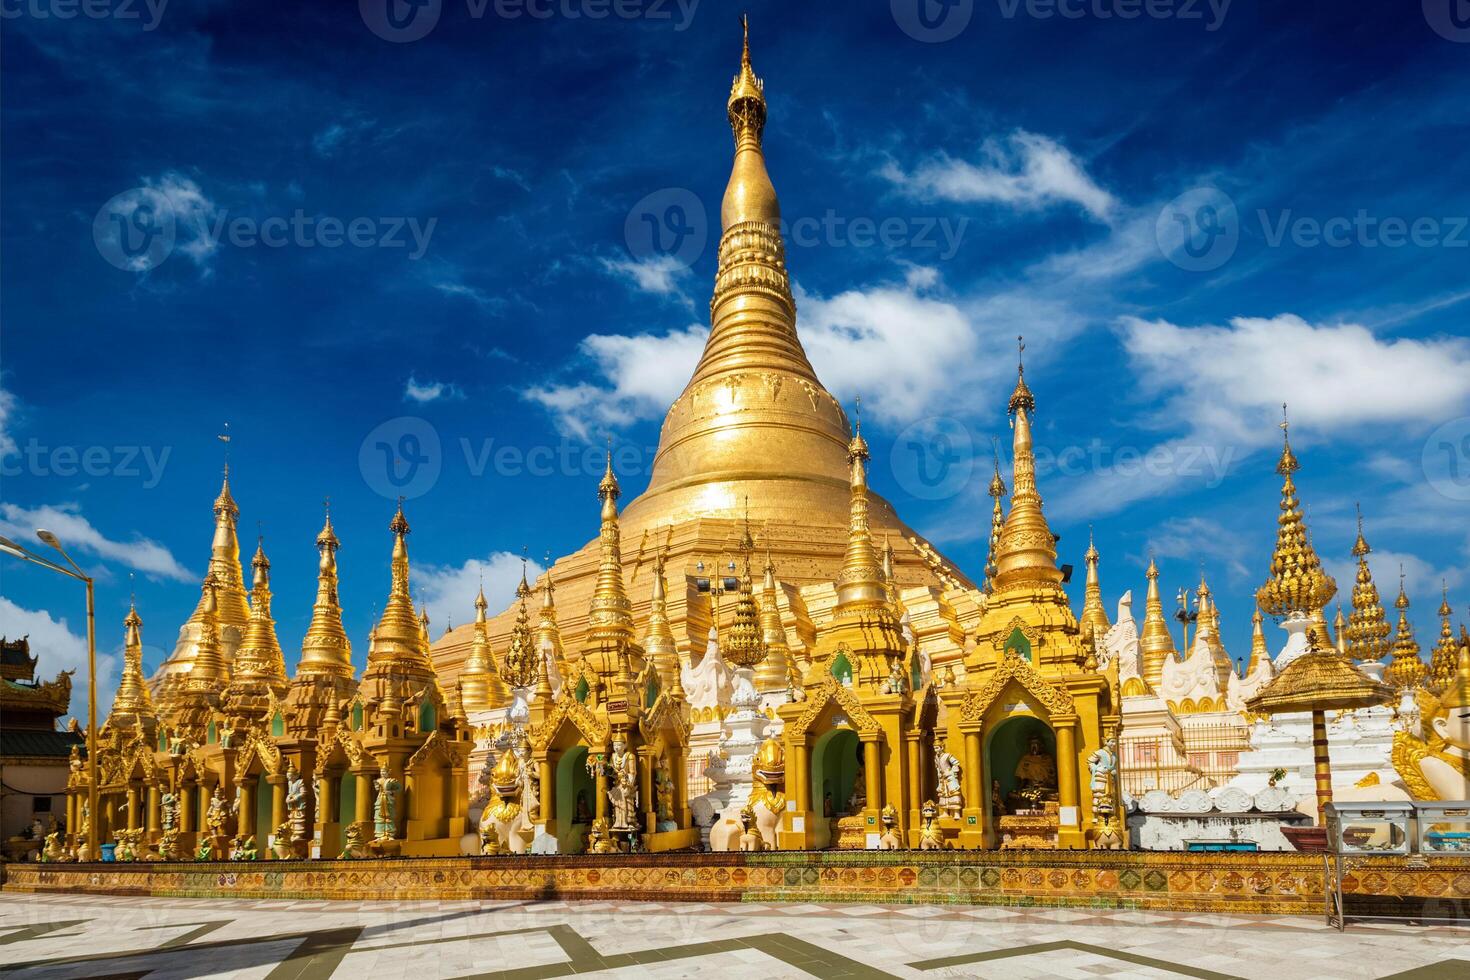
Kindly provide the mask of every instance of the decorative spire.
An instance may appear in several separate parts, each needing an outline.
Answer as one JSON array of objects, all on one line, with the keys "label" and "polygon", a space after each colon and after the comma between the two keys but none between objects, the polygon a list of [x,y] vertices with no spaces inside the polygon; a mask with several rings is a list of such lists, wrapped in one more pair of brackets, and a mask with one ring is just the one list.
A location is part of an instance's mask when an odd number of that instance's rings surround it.
[{"label": "decorative spire", "polygon": [[838,610],[887,606],[887,595],[882,582],[881,566],[872,541],[868,520],[868,500],[866,464],[870,457],[867,444],[861,433],[861,423],[859,415],[849,444],[848,457],[850,472],[850,513],[848,543],[838,582]]},{"label": "decorative spire", "polygon": [[1289,444],[1289,425],[1283,404],[1283,451],[1276,469],[1283,478],[1278,534],[1272,558],[1270,578],[1257,592],[1258,605],[1268,614],[1281,617],[1297,614],[1309,617],[1323,609],[1336,593],[1336,582],[1323,571],[1320,559],[1312,546],[1296,493],[1293,476],[1301,467]]},{"label": "decorative spire", "polygon": [[1079,624],[1084,637],[1095,632],[1099,640],[1111,627],[1103,602],[1098,568],[1100,555],[1095,546],[1091,527],[1089,527],[1089,545],[1084,555],[1086,566],[1086,581],[1084,607]]},{"label": "decorative spire", "polygon": [[1005,519],[1001,501],[1006,494],[1007,489],[1001,475],[998,445],[993,445],[994,457],[994,474],[987,491],[993,499],[993,507],[991,529],[983,590],[987,595],[993,592],[1001,536],[1004,529]]},{"label": "decorative spire", "polygon": [[514,688],[530,688],[537,680],[539,666],[543,658],[539,655],[529,621],[528,599],[531,593],[523,572],[522,580],[516,591],[517,599],[517,613],[505,658],[505,680]]},{"label": "decorative spire", "polygon": [[761,142],[767,114],[763,81],[754,74],[750,55],[748,21],[742,17],[744,32],[741,67],[733,82],[727,106],[727,113],[734,137],[736,152],[735,164],[722,206],[722,222],[725,229],[746,221],[759,221],[772,226],[780,224],[780,211],[775,192],[765,169]]},{"label": "decorative spire", "polygon": [[1453,611],[1448,601],[1447,582],[1442,581],[1442,603],[1438,611],[1442,621],[1439,641],[1434,650],[1425,684],[1426,688],[1436,695],[1446,689],[1453,679],[1457,668],[1459,647],[1451,623]]},{"label": "decorative spire", "polygon": [[1262,662],[1269,662],[1269,654],[1263,627],[1263,616],[1261,610],[1257,607],[1254,611],[1252,619],[1252,637],[1250,657],[1246,670],[1246,677],[1254,674]]},{"label": "decorative spire", "polygon": [[1391,631],[1367,558],[1372,550],[1364,537],[1362,513],[1359,508],[1357,537],[1351,552],[1357,559],[1355,582],[1351,596],[1352,612],[1347,620],[1348,655],[1357,662],[1379,662],[1390,650],[1389,638]]},{"label": "decorative spire", "polygon": [[1159,569],[1151,556],[1147,574],[1148,582],[1145,617],[1140,637],[1140,649],[1144,680],[1155,693],[1161,689],[1164,661],[1177,657],[1170,628],[1164,615],[1159,585]]},{"label": "decorative spire", "polygon": [[791,655],[779,609],[774,565],[768,550],[763,570],[763,583],[759,617],[761,641],[767,655],[756,673],[755,684],[759,693],[766,694],[787,690],[792,681]]},{"label": "decorative spire", "polygon": [[151,730],[156,729],[157,718],[149,690],[142,674],[141,620],[134,604],[130,604],[130,610],[123,622],[125,635],[124,660],[120,680],[106,724],[107,728],[114,731],[135,727]]},{"label": "decorative spire", "polygon": [[391,564],[391,580],[390,591],[382,613],[372,634],[367,664],[363,677],[364,695],[370,699],[383,696],[387,687],[409,685],[406,696],[410,698],[436,679],[429,655],[424,622],[416,615],[410,591],[410,566],[406,539],[411,530],[400,499],[389,529],[394,536]]},{"label": "decorative spire", "polygon": [[1404,576],[1401,568],[1401,587],[1395,606],[1399,611],[1397,631],[1393,647],[1392,659],[1384,672],[1384,680],[1398,689],[1411,689],[1419,687],[1428,669],[1420,657],[1420,647],[1415,638],[1407,613],[1410,603],[1405,591]]},{"label": "decorative spire", "polygon": [[[1035,410],[1035,400],[1024,380],[1024,365],[1018,367],[1018,383],[1009,403],[1013,432],[1013,487],[1010,512],[1006,519],[999,543],[995,582],[998,591],[1039,586],[1059,586],[1063,575],[1056,564],[1055,538],[1044,517],[1041,498],[1037,489],[1030,416]],[[1019,349],[1024,351],[1024,341],[1018,338]]]},{"label": "decorative spire", "polygon": [[624,586],[620,550],[620,533],[616,502],[621,492],[612,465],[612,455],[609,447],[605,472],[600,482],[598,495],[601,502],[600,558],[598,573],[588,615],[588,623],[583,653],[600,675],[610,677],[618,671],[623,653],[636,645],[631,605]]},{"label": "decorative spire", "polygon": [[318,584],[311,620],[303,638],[297,676],[329,675],[348,680],[352,679],[351,644],[343,624],[339,598],[336,553],[340,546],[330,518],[329,504],[324,501],[324,524],[315,541],[319,555]]},{"label": "decorative spire", "polygon": [[489,638],[487,615],[488,604],[483,591],[482,580],[474,605],[476,611],[472,643],[459,679],[460,697],[461,703],[466,711],[480,711],[503,707],[510,702],[510,695],[497,669]]},{"label": "decorative spire", "polygon": [[553,666],[559,665],[565,658],[558,625],[554,594],[554,586],[549,553],[546,558],[547,568],[540,615],[535,634],[535,642],[536,648],[542,659],[550,658]]},{"label": "decorative spire", "polygon": [[661,550],[655,557],[653,569],[652,592],[647,631],[644,641],[645,656],[654,664],[663,684],[669,684],[681,668],[674,634],[668,619],[665,573],[666,554]]},{"label": "decorative spire", "polygon": [[229,681],[229,671],[220,644],[218,609],[217,599],[220,588],[218,581],[212,573],[204,579],[198,640],[188,683],[188,689],[217,695]]},{"label": "decorative spire", "polygon": [[[252,685],[262,684],[268,687],[279,697],[284,695],[287,685],[284,657],[275,629],[271,611],[271,594],[269,582],[270,563],[264,552],[262,537],[252,561],[253,579],[251,614],[242,642],[236,653],[231,684],[226,696],[239,695]],[[264,708],[263,701],[253,707]]]},{"label": "decorative spire", "polygon": [[1340,601],[1337,606],[1334,622],[1334,631],[1336,638],[1336,649],[1341,656],[1348,657],[1346,630],[1345,619]]}]

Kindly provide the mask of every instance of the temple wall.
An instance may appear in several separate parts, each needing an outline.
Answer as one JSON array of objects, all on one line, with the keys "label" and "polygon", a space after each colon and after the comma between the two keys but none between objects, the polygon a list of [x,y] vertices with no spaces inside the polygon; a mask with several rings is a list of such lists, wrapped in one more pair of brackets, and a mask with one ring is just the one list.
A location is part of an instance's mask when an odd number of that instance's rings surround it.
[{"label": "temple wall", "polygon": [[[370,900],[585,900],[860,902],[1101,907],[1270,914],[1324,914],[1324,865],[1320,855],[1091,852],[800,853],[796,852],[493,858],[242,863],[9,865],[4,868],[6,891],[198,897]],[[1386,857],[1357,861],[1343,884],[1352,906],[1398,907],[1470,902],[1470,858],[1409,859]]]}]

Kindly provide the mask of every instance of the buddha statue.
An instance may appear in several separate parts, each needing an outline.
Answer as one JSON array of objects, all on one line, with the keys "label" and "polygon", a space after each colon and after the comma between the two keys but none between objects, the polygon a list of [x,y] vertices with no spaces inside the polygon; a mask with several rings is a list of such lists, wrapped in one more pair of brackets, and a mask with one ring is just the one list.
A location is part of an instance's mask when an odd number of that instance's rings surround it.
[{"label": "buddha statue", "polygon": [[1027,751],[1018,762],[1014,772],[1015,786],[1007,800],[1013,810],[1031,810],[1042,809],[1045,803],[1058,801],[1058,782],[1055,758],[1045,750],[1042,740],[1039,736],[1033,735],[1029,738]]},{"label": "buddha statue", "polygon": [[1393,754],[1394,766],[1416,799],[1461,801],[1470,796],[1470,645],[1461,648],[1456,676],[1440,694],[1437,709],[1430,714],[1424,728],[1427,741],[1402,730],[1396,733]]}]

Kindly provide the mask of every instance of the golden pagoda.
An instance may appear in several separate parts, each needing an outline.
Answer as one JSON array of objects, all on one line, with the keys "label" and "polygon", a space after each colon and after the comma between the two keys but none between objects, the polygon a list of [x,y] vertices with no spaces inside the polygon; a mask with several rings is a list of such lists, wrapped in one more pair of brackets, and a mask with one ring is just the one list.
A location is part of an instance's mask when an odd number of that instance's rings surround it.
[{"label": "golden pagoda", "polygon": [[761,639],[766,655],[756,673],[755,684],[757,691],[764,695],[783,692],[799,681],[800,675],[793,660],[781,617],[775,571],[771,556],[767,553],[763,571],[762,593],[759,610]]},{"label": "golden pagoda", "polygon": [[1086,579],[1083,611],[1079,623],[1084,635],[1096,634],[1099,639],[1112,627],[1103,604],[1098,567],[1100,556],[1089,528],[1089,546],[1083,557],[1086,564]]},{"label": "golden pagoda", "polygon": [[[632,582],[649,573],[661,555],[669,570],[687,568],[709,555],[723,553],[739,533],[745,505],[789,588],[828,584],[846,552],[849,503],[847,448],[851,426],[845,412],[814,372],[800,341],[780,225],[780,206],[767,169],[763,133],[767,109],[763,83],[754,71],[747,37],[726,107],[734,142],[734,161],[721,208],[722,233],[710,310],[711,329],[699,365],[665,417],[647,488],[621,512],[623,570]],[[973,589],[967,577],[897,516],[889,502],[871,493],[868,518],[873,534],[892,534],[899,586],[932,588],[937,606],[952,587]],[[573,658],[589,647],[591,599],[603,574],[600,543],[596,539],[552,566],[560,594],[562,639]],[[682,664],[689,665],[691,651],[703,651],[709,626],[707,603],[683,600],[684,588],[671,579],[668,616]],[[474,641],[473,627],[463,626],[434,643],[435,662],[446,679],[459,671]],[[494,648],[504,649],[517,613],[510,607],[490,620]],[[652,590],[642,590],[628,611],[645,622]],[[978,608],[967,600],[963,612],[978,617]]]},{"label": "golden pagoda", "polygon": [[1322,611],[1336,593],[1336,583],[1323,569],[1320,560],[1311,543],[1297,496],[1293,475],[1301,467],[1289,444],[1289,424],[1283,417],[1283,450],[1276,469],[1283,479],[1277,539],[1271,562],[1270,576],[1257,592],[1257,603],[1267,614],[1279,617],[1303,616],[1321,621]]},{"label": "golden pagoda", "polygon": [[471,712],[490,710],[506,707],[511,701],[511,694],[500,675],[490,645],[486,615],[488,603],[484,595],[482,583],[474,603],[476,612],[474,624],[475,638],[471,653],[459,676],[459,697],[464,710]]},{"label": "golden pagoda", "polygon": [[1347,620],[1348,654],[1357,662],[1379,662],[1390,649],[1389,637],[1391,632],[1367,559],[1372,550],[1364,536],[1361,509],[1358,513],[1358,530],[1352,553],[1357,560],[1355,582],[1351,597],[1352,612]]},{"label": "golden pagoda", "polygon": [[137,612],[135,604],[130,604],[129,612],[124,620],[124,651],[122,671],[110,711],[103,730],[123,731],[136,730],[144,732],[150,741],[155,737],[158,721],[152,698],[141,670],[142,648],[141,637],[142,621]]},{"label": "golden pagoda", "polygon": [[1018,365],[1018,380],[1008,405],[1012,421],[1012,495],[995,559],[994,591],[988,596],[973,645],[964,656],[964,685],[938,691],[947,711],[946,751],[960,759],[964,780],[960,819],[939,821],[960,847],[1090,847],[1112,805],[1092,800],[1088,787],[1086,760],[1119,724],[1112,683],[1096,667],[1095,652],[1072,611],[1056,561],[1056,537],[1047,525],[1037,484],[1032,425],[1037,402]]},{"label": "golden pagoda", "polygon": [[236,654],[230,680],[222,695],[222,708],[230,727],[240,729],[263,723],[285,697],[288,687],[284,657],[276,632],[271,612],[271,593],[269,583],[270,562],[264,552],[262,539],[252,560],[253,578],[251,613],[243,640]]},{"label": "golden pagoda", "polygon": [[1453,611],[1448,601],[1447,583],[1442,583],[1442,604],[1437,613],[1441,618],[1441,629],[1439,641],[1435,646],[1427,674],[1424,680],[1424,686],[1435,695],[1441,694],[1453,680],[1457,669],[1459,648],[1451,623]]},{"label": "golden pagoda", "polygon": [[1159,582],[1160,573],[1155,561],[1151,555],[1147,573],[1147,585],[1145,616],[1140,636],[1141,667],[1144,681],[1153,692],[1161,691],[1164,665],[1167,660],[1177,659],[1174,641],[1163,611]]},{"label": "golden pagoda", "polygon": [[664,555],[660,554],[653,564],[652,593],[646,631],[643,642],[646,657],[653,663],[664,683],[672,683],[674,676],[680,669],[678,651],[673,632],[669,625],[667,605]]},{"label": "golden pagoda", "polygon": [[1427,669],[1420,655],[1420,649],[1407,615],[1410,603],[1405,591],[1404,578],[1401,572],[1401,588],[1394,606],[1400,611],[1396,634],[1392,649],[1392,658],[1384,673],[1384,680],[1400,690],[1411,690],[1417,688],[1424,680]]},{"label": "golden pagoda", "polygon": [[226,463],[221,490],[213,504],[214,528],[210,557],[205,579],[215,582],[212,601],[206,594],[210,590],[202,588],[200,600],[191,616],[181,629],[175,649],[153,676],[151,683],[161,711],[171,712],[176,694],[182,691],[194,668],[206,613],[206,602],[213,601],[214,607],[213,620],[217,649],[211,653],[223,666],[222,676],[212,661],[205,680],[212,683],[228,677],[228,668],[243,637],[249,621],[249,606],[241,567],[240,552],[236,528],[239,510],[230,490],[229,467]]},{"label": "golden pagoda", "polygon": [[1263,661],[1269,661],[1270,657],[1263,627],[1263,616],[1259,607],[1255,607],[1252,618],[1252,632],[1251,651],[1245,673],[1247,677],[1255,673]]}]

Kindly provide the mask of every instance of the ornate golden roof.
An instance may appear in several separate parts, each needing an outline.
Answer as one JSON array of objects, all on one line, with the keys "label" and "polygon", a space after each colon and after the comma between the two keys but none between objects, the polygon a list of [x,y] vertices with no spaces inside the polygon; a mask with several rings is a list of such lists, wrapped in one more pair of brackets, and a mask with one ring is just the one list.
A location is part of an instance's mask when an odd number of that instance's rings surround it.
[{"label": "ornate golden roof", "polygon": [[431,685],[437,686],[436,676],[428,655],[426,627],[416,615],[410,591],[410,566],[406,539],[411,530],[400,501],[389,528],[394,537],[391,565],[390,591],[382,613],[371,635],[367,664],[361,682],[364,697],[370,701],[384,698],[391,694],[396,697],[411,698]]},{"label": "ornate golden roof", "polygon": [[339,598],[336,553],[340,545],[327,512],[324,524],[316,539],[319,558],[317,591],[311,619],[303,638],[297,678],[315,675],[328,675],[350,681],[354,672],[351,660],[351,643],[343,625]]},{"label": "ornate golden roof", "polygon": [[1257,593],[1258,604],[1268,614],[1282,617],[1297,613],[1309,616],[1323,609],[1336,593],[1336,582],[1322,570],[1321,562],[1312,545],[1299,505],[1293,475],[1301,467],[1289,444],[1288,423],[1283,419],[1283,451],[1276,470],[1284,478],[1276,545],[1272,556],[1270,577]]},{"label": "ornate golden roof", "polygon": [[156,729],[157,718],[150,693],[143,676],[141,666],[142,653],[141,632],[142,622],[134,605],[130,605],[130,610],[124,620],[125,636],[123,664],[120,680],[105,727],[112,730],[120,730],[141,727],[149,731]]},{"label": "ornate golden roof", "polygon": [[1384,673],[1385,681],[1400,689],[1416,689],[1424,679],[1427,669],[1420,655],[1420,647],[1415,638],[1412,626],[1408,621],[1407,612],[1410,605],[1401,574],[1401,589],[1394,606],[1400,611],[1392,658]]},{"label": "ornate golden roof", "polygon": [[1443,600],[1438,612],[1442,621],[1439,641],[1434,650],[1424,685],[1433,693],[1438,694],[1447,688],[1453,679],[1457,668],[1459,647],[1451,623],[1453,611],[1448,602],[1447,583],[1442,583]]},{"label": "ornate golden roof", "polygon": [[1391,686],[1368,678],[1348,660],[1331,650],[1320,648],[1314,636],[1309,635],[1310,650],[1287,665],[1259,694],[1247,701],[1247,709],[1258,714],[1346,710],[1383,704],[1395,696]]},{"label": "ornate golden roof", "polygon": [[995,584],[998,591],[1042,585],[1059,586],[1063,575],[1056,564],[1056,540],[1044,517],[1041,498],[1037,489],[1030,415],[1035,410],[1035,399],[1025,384],[1023,366],[1018,369],[1018,383],[1009,403],[1013,432],[1013,482],[1010,510],[1000,537],[996,562]]},{"label": "ornate golden roof", "polygon": [[1351,552],[1357,559],[1357,568],[1351,598],[1352,611],[1348,619],[1347,632],[1349,655],[1358,662],[1378,662],[1389,652],[1390,646],[1388,639],[1391,630],[1367,561],[1371,548],[1364,537],[1362,516],[1359,510],[1357,537]]},{"label": "ornate golden roof", "polygon": [[1140,645],[1143,679],[1154,692],[1161,690],[1164,662],[1169,659],[1178,659],[1169,626],[1163,612],[1159,583],[1159,570],[1152,556],[1147,572],[1148,581],[1145,616],[1140,636]]},{"label": "ornate golden roof", "polygon": [[1098,568],[1100,556],[1089,528],[1089,546],[1084,555],[1086,566],[1086,580],[1084,606],[1080,620],[1083,636],[1095,635],[1100,639],[1111,627],[1103,602]]}]

